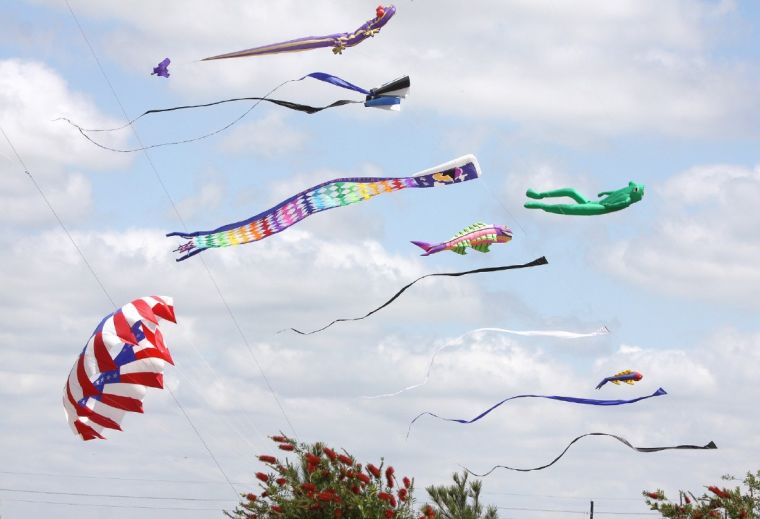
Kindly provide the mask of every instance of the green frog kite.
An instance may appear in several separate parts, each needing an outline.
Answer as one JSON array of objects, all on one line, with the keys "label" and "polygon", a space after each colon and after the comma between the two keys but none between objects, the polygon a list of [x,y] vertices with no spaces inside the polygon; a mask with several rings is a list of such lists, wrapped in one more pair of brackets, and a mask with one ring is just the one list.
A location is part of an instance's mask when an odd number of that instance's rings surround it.
[{"label": "green frog kite", "polygon": [[636,202],[640,201],[644,194],[644,185],[630,181],[627,187],[618,190],[601,192],[598,197],[606,197],[595,202],[589,200],[573,188],[564,188],[542,192],[537,192],[532,189],[527,189],[526,196],[533,199],[553,198],[566,196],[572,198],[577,203],[555,204],[547,204],[536,202],[525,202],[524,207],[530,209],[542,209],[547,212],[569,215],[578,215],[587,216],[604,214],[621,210]]}]

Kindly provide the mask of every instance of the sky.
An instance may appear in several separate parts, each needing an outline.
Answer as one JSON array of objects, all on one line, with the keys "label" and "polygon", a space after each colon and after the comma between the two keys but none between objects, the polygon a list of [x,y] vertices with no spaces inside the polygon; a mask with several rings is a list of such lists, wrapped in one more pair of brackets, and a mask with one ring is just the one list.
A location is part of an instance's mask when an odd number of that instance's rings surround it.
[{"label": "sky", "polygon": [[[760,9],[752,0],[574,0],[483,0],[472,5],[446,0],[399,0],[396,16],[374,37],[336,57],[328,50],[202,63],[203,57],[301,36],[350,31],[374,15],[376,4],[359,0],[212,2],[193,0],[138,1],[16,0],[0,7],[0,125],[15,149],[0,138],[0,281],[4,287],[0,315],[0,517],[17,518],[219,517],[236,504],[236,492],[255,490],[256,455],[273,453],[272,433],[343,447],[363,462],[385,460],[416,481],[418,503],[424,503],[426,485],[447,483],[461,465],[483,473],[496,463],[528,468],[549,462],[576,436],[589,432],[619,433],[638,446],[717,443],[718,450],[636,453],[607,438],[586,438],[550,469],[527,473],[498,470],[483,480],[484,501],[498,506],[501,519],[582,516],[593,498],[598,517],[647,517],[641,490],[689,488],[698,493],[724,475],[759,469],[757,364],[760,360],[760,231],[760,97]],[[161,326],[176,364],[165,372],[167,391],[149,390],[143,415],[132,415],[104,441],[83,442],[70,433],[60,401],[70,367],[102,317],[118,305],[151,294],[173,296],[178,323]],[[136,153],[115,153],[89,143],[60,116],[89,128],[113,128],[149,109],[265,94],[276,85],[314,71],[329,72],[368,89],[408,73],[413,87],[398,113],[351,105],[309,115],[260,104],[235,126],[208,139]],[[477,181],[435,190],[406,190],[319,214],[261,242],[216,250],[177,264],[167,231],[208,229],[245,219],[314,184],[344,176],[406,176],[469,153],[477,155],[483,174]],[[108,147],[130,148],[190,138],[221,128],[250,107],[245,103],[143,118],[130,129],[96,135]],[[646,184],[644,199],[626,210],[598,217],[574,218],[523,209],[525,191],[574,186],[589,196],[625,186],[630,180]],[[409,240],[440,242],[476,221],[510,226],[515,238],[489,252],[422,256]],[[276,331],[287,327],[312,328],[371,310],[421,274],[528,262],[544,255],[550,264],[532,269],[421,281],[390,306],[370,318],[305,337]],[[424,410],[451,417],[472,417],[506,397],[524,393],[631,399],[663,387],[669,395],[627,406],[604,408],[533,399],[511,402],[471,426],[420,418],[406,439],[409,421]],[[473,334],[437,355],[428,384],[391,398],[369,399],[422,381],[434,350],[476,327],[589,332],[606,325],[611,334],[576,340],[496,334]],[[276,97],[308,104],[327,104],[354,94],[306,79],[282,87]],[[594,387],[600,379],[625,368],[645,376],[637,385]],[[152,66],[171,56],[170,79],[151,76]]]}]

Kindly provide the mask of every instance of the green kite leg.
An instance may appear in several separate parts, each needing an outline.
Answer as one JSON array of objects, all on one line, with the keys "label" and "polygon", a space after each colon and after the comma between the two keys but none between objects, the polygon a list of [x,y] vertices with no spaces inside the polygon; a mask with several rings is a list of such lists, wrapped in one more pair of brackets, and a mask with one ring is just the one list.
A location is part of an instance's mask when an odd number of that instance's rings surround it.
[{"label": "green kite leg", "polygon": [[586,216],[604,214],[612,211],[599,203],[589,202],[582,204],[547,204],[535,202],[526,202],[523,207],[530,209],[541,209],[547,212],[568,215],[582,215]]},{"label": "green kite leg", "polygon": [[[563,188],[554,190],[542,192],[538,192],[529,188],[525,195],[534,199],[553,198],[566,196],[571,198],[579,204],[586,204],[591,202],[587,199],[574,188]],[[539,204],[539,208],[544,205]]]}]

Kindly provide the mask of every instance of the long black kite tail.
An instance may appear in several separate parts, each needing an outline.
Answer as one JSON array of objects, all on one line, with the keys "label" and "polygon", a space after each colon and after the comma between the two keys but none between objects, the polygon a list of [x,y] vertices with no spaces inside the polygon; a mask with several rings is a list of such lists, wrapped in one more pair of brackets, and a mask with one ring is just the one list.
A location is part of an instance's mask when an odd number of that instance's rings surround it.
[{"label": "long black kite tail", "polygon": [[484,477],[489,475],[497,469],[502,468],[508,470],[523,472],[542,470],[551,466],[554,464],[567,453],[571,446],[583,438],[589,436],[606,436],[611,437],[622,443],[633,450],[646,453],[677,449],[700,450],[710,450],[718,448],[716,444],[712,441],[703,446],[695,445],[681,445],[661,447],[636,447],[624,438],[613,434],[597,432],[583,434],[573,439],[558,456],[548,463],[544,465],[532,468],[518,468],[501,465],[496,465],[486,472],[481,475],[463,467],[466,471],[476,477]]},{"label": "long black kite tail", "polygon": [[310,331],[303,331],[293,328],[289,328],[279,331],[278,333],[289,330],[301,335],[308,335],[320,332],[330,327],[334,324],[340,322],[355,321],[364,319],[379,311],[389,305],[399,297],[414,284],[423,279],[430,277],[458,277],[473,274],[494,272],[517,269],[528,268],[548,264],[547,259],[543,256],[525,264],[482,268],[462,272],[440,273],[434,273],[425,275],[414,280],[406,285],[387,301],[380,306],[370,311],[361,317],[347,318],[339,318],[320,328]]}]

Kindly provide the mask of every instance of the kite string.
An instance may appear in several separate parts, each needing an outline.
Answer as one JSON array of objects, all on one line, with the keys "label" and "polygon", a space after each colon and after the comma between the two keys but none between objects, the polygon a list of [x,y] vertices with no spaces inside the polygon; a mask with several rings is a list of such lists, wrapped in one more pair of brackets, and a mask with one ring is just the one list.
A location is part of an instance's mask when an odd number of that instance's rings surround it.
[{"label": "kite string", "polygon": [[22,168],[33,184],[43,200],[55,218],[68,239],[71,243],[96,281],[103,293],[114,308],[118,307],[106,289],[103,283],[86,257],[81,249],[76,242],[66,226],[52,205],[39,184],[31,173],[10,139],[4,129],[0,125],[0,130],[12,151]]},{"label": "kite string", "polygon": [[[110,294],[79,246],[74,239],[37,182],[32,175],[4,129],[0,126],[0,130],[25,172],[32,181],[35,187],[56,219],[58,223],[74,247],[105,295],[114,308],[118,308]],[[173,393],[171,388],[167,387],[167,389],[187,420],[214,461],[230,487],[237,497],[238,493],[229,478],[189,417]]]},{"label": "kite string", "polygon": [[[249,353],[254,360],[273,398],[277,404],[284,418],[296,437],[297,433],[284,408],[273,388],[261,365],[258,361],[245,335],[206,262],[201,257],[201,262],[225,307],[233,323]],[[100,62],[94,49],[68,0],[64,0],[78,28],[94,59],[101,74],[106,82],[124,117],[128,122],[130,119],[118,95]],[[175,215],[186,231],[187,227],[174,201],[147,150],[143,149],[143,153],[172,208]],[[132,131],[139,145],[144,146],[135,127],[131,126]]]}]

